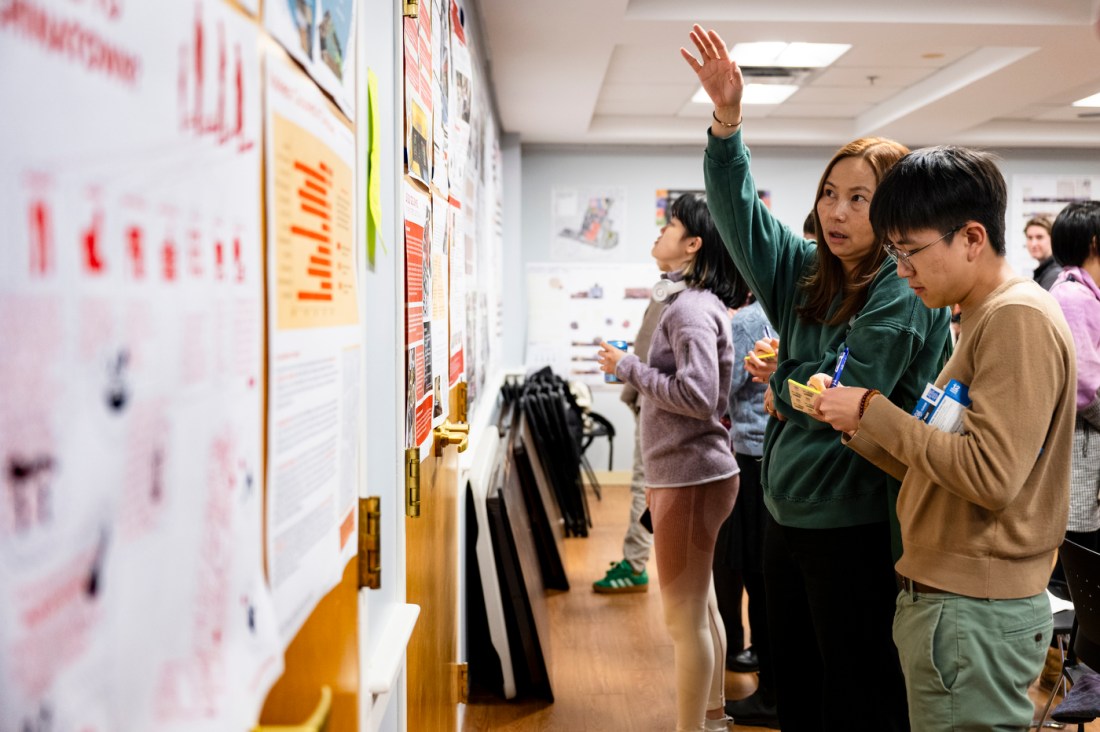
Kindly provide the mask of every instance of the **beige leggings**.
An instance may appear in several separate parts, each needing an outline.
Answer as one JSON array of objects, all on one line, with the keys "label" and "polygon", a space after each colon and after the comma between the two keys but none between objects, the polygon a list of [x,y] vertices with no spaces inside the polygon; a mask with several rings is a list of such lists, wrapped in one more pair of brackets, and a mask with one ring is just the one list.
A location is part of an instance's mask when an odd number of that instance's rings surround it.
[{"label": "beige leggings", "polygon": [[712,565],[717,534],[721,525],[732,510],[739,486],[739,475],[697,486],[649,489],[648,498],[654,529],[654,551],[657,564],[665,621],[674,645],[678,732],[703,729],[706,711],[723,708],[725,645],[724,627],[718,612],[712,577]]}]

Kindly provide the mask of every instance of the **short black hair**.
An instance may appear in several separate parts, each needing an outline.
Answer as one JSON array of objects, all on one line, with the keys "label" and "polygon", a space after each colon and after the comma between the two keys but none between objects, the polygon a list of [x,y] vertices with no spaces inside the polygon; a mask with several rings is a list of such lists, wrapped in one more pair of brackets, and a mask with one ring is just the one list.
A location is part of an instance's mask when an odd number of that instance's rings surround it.
[{"label": "short black hair", "polygon": [[947,232],[969,221],[977,221],[985,227],[992,248],[1000,257],[1005,255],[1005,217],[1007,206],[1007,186],[992,154],[957,146],[937,146],[912,151],[890,169],[879,184],[871,201],[870,218],[873,229],[879,239],[923,229]]},{"label": "short black hair", "polygon": [[802,232],[805,238],[812,240],[816,240],[816,218],[815,211],[811,209],[804,222]]},{"label": "short black hair", "polygon": [[739,308],[746,303],[749,293],[748,285],[734,265],[711,216],[704,196],[692,193],[685,193],[673,201],[668,211],[668,217],[679,219],[689,237],[701,237],[702,243],[691,266],[685,271],[684,278],[690,286],[711,291],[729,308]]},{"label": "short black hair", "polygon": [[1082,266],[1100,241],[1100,201],[1071,202],[1059,213],[1051,228],[1051,239],[1052,251],[1056,260],[1064,266]]}]

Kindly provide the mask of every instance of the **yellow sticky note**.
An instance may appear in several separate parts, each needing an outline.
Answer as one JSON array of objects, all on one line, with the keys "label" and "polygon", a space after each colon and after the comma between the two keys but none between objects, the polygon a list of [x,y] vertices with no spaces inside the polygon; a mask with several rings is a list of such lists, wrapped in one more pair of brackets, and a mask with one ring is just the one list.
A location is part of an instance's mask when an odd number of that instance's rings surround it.
[{"label": "yellow sticky note", "polygon": [[811,415],[815,414],[813,403],[815,397],[822,392],[809,386],[795,381],[792,379],[788,379],[788,385],[792,405],[798,410]]},{"label": "yellow sticky note", "polygon": [[381,147],[380,116],[380,103],[377,87],[377,77],[372,69],[368,69],[367,76],[369,121],[368,184],[367,231],[367,250],[369,263],[373,266],[375,259],[376,238],[386,252],[385,244],[380,235],[382,223],[380,151]]}]

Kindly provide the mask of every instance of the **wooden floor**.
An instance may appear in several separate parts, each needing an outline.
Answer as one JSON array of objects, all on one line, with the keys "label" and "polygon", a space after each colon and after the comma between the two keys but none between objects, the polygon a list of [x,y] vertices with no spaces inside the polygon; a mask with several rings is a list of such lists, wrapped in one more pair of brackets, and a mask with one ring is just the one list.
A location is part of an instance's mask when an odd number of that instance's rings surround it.
[{"label": "wooden floor", "polygon": [[[663,622],[654,561],[650,560],[650,590],[645,593],[611,596],[592,593],[591,582],[603,576],[610,562],[621,559],[622,541],[629,513],[629,489],[624,486],[604,486],[603,501],[590,500],[594,527],[587,538],[567,538],[564,562],[572,588],[569,592],[554,593],[548,600],[551,627],[550,670],[555,703],[526,700],[509,702],[475,693],[467,707],[463,729],[468,732],[486,730],[559,732],[666,732],[675,728],[675,711],[672,645]],[[726,699],[744,698],[755,689],[756,675],[726,672]],[[1030,690],[1040,709],[1047,696],[1035,686]],[[1100,721],[1086,725],[1087,732],[1100,732]],[[731,725],[730,730],[757,730],[761,728]],[[745,618],[746,636],[750,632]]]}]

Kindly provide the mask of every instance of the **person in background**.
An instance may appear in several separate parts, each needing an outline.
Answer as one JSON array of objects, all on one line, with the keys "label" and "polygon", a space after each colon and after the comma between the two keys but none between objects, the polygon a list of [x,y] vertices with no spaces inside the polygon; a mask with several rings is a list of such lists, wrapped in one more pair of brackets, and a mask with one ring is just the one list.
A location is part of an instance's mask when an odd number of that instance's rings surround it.
[{"label": "person in background", "polygon": [[[764,395],[768,384],[754,379],[748,365],[766,349],[755,346],[757,339],[771,339],[771,326],[760,304],[750,296],[750,303],[733,314],[731,328],[735,355],[729,399],[729,414],[732,422],[731,439],[741,478],[738,500],[718,535],[714,566],[715,586],[728,640],[731,636],[731,625],[740,630],[742,586],[748,594],[748,613],[753,645],[740,652],[731,643],[727,650],[726,669],[739,672],[760,671],[757,690],[747,698],[725,703],[726,713],[741,725],[778,726],[775,698],[773,661],[767,625],[767,607],[763,568],[763,541],[767,515],[760,480],[765,428],[768,416],[764,409]],[[763,360],[774,365],[775,357]]]},{"label": "person in background", "polygon": [[1052,253],[1051,232],[1052,224],[1048,217],[1040,215],[1030,219],[1025,226],[1026,246],[1030,256],[1039,262],[1033,273],[1033,279],[1045,289],[1049,291],[1058,277],[1062,268],[1056,260]]},{"label": "person in background", "polygon": [[803,237],[809,241],[816,241],[816,227],[815,214],[812,209],[804,221],[803,228]]},{"label": "person in background", "polygon": [[708,201],[728,251],[779,336],[778,366],[770,381],[772,401],[764,405],[775,418],[767,424],[761,480],[770,519],[765,533],[764,562],[768,618],[775,669],[778,717],[785,732],[850,729],[853,725],[852,682],[859,679],[858,725],[879,732],[908,729],[904,680],[890,633],[897,590],[892,557],[891,513],[899,483],[849,450],[817,420],[793,407],[788,380],[805,384],[818,373],[832,373],[846,353],[845,383],[872,383],[902,408],[913,408],[927,382],[942,366],[948,341],[948,311],[925,309],[898,276],[871,227],[867,212],[883,174],[908,151],[901,144],[880,138],[861,138],[843,146],[826,166],[815,197],[816,244],[810,243],[777,220],[758,200],[741,129],[743,78],[718,34],[695,25],[690,37],[702,60],[680,49],[715,106],[703,163]]},{"label": "person in background", "polygon": [[[1096,286],[1100,280],[1100,201],[1070,203],[1059,214],[1052,225],[1051,238],[1054,256],[1064,267],[1050,292],[1061,308],[1073,337],[1077,357],[1076,420],[1073,439],[1069,512],[1066,538],[1095,551],[1100,551],[1100,416],[1100,287]],[[1060,568],[1054,573],[1059,579]]]},{"label": "person in background", "polygon": [[[613,563],[603,578],[593,582],[594,592],[610,594],[643,592],[647,590],[649,579],[646,569],[653,541],[652,534],[638,522],[646,506],[644,467],[638,418],[640,411],[640,393],[628,383],[623,383],[621,399],[630,409],[635,418],[634,452],[631,483],[631,503],[630,518],[623,542],[623,559]],[[646,363],[651,338],[666,304],[651,298],[634,342],[634,353],[642,363]]]},{"label": "person in background", "polygon": [[727,730],[724,708],[724,633],[716,605],[711,571],[717,532],[731,511],[738,492],[739,470],[729,445],[729,432],[721,421],[726,411],[733,357],[727,308],[741,305],[747,293],[735,291],[733,268],[703,198],[687,193],[671,203],[668,222],[654,246],[652,254],[667,278],[667,304],[650,344],[648,364],[603,342],[598,357],[602,370],[635,387],[642,396],[640,422],[647,491],[664,616],[674,647],[678,730]]},{"label": "person in background", "polygon": [[1054,298],[1015,273],[1004,257],[1007,185],[991,155],[959,147],[943,146],[915,151],[893,166],[879,185],[871,205],[870,220],[896,264],[897,272],[930,310],[960,304],[962,330],[956,351],[932,383],[947,391],[952,380],[968,390],[969,406],[959,409],[958,425],[928,424],[853,378],[814,397],[815,414],[842,433],[850,450],[904,480],[897,505],[905,551],[895,566],[903,587],[897,598],[893,634],[905,675],[913,732],[996,730],[1026,732],[1035,709],[1027,691],[1042,669],[1053,626],[1047,587],[1051,567],[1066,526],[1077,387],[1073,337]]}]

